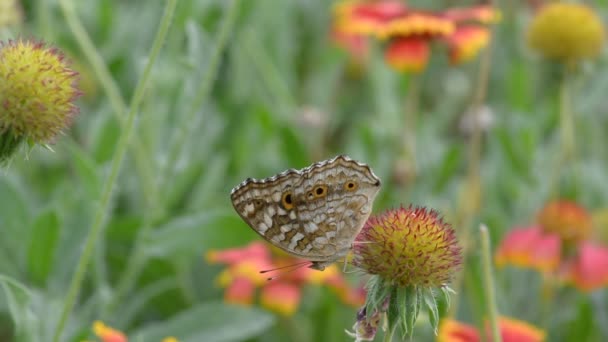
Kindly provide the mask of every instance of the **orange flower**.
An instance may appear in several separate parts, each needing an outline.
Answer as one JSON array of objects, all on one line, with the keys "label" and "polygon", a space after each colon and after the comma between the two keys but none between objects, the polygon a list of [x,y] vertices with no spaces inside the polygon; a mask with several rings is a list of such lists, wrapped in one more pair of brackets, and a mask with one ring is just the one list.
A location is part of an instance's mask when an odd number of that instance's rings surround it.
[{"label": "orange flower", "polygon": [[558,236],[551,234],[544,234],[539,226],[533,226],[526,228],[514,229],[503,239],[496,253],[495,261],[499,267],[509,264],[524,268],[533,268],[545,272],[553,272],[558,268],[561,256],[561,243]]},{"label": "orange flower", "polygon": [[500,20],[501,14],[489,5],[479,5],[475,6],[466,8],[454,8],[446,10],[442,13],[444,17],[458,23],[475,22],[485,24],[491,24],[496,23]]},{"label": "orange flower", "polygon": [[[122,332],[106,325],[100,321],[95,321],[92,328],[94,333],[97,337],[101,339],[101,342],[128,342],[127,336]],[[179,342],[176,338],[172,336],[167,337],[160,342]]]},{"label": "orange flower", "polygon": [[569,243],[576,243],[585,240],[590,236],[592,225],[592,220],[591,216],[586,210],[575,203],[568,201],[556,201],[548,204],[540,211],[537,218],[539,223],[546,232],[554,233],[560,236],[563,241]]},{"label": "orange flower", "polygon": [[519,267],[535,269],[543,273],[555,276],[583,291],[591,291],[598,288],[608,286],[608,248],[591,243],[586,239],[591,233],[591,218],[585,209],[572,202],[564,201],[556,201],[548,204],[541,210],[538,216],[539,225],[510,231],[498,247],[495,258],[496,263],[500,267],[509,264]]},{"label": "orange flower", "polygon": [[387,63],[397,71],[404,72],[418,73],[424,70],[428,61],[430,53],[430,49],[427,41],[419,38],[401,38],[399,39],[395,39],[390,42],[385,52],[385,59]]},{"label": "orange flower", "polygon": [[396,18],[408,12],[406,8],[401,1],[379,1],[375,2],[353,1],[346,1],[335,6],[334,11],[336,18],[336,25],[342,32],[356,34],[386,36],[385,32],[388,28],[388,24],[395,18]]},{"label": "orange flower", "polygon": [[[227,264],[228,268],[221,272],[217,279],[219,285],[226,288],[224,296],[226,302],[244,305],[250,305],[254,302],[257,288],[261,289],[260,300],[261,305],[273,311],[283,315],[290,315],[294,313],[299,305],[302,287],[307,284],[325,285],[333,289],[347,304],[358,305],[362,302],[356,299],[361,297],[356,295],[356,291],[349,286],[339,272],[335,265],[328,266],[322,273],[305,267],[298,267],[298,262],[303,262],[278,251],[274,256],[265,244],[257,240],[242,248],[237,248],[220,251],[211,251],[207,253],[206,258],[210,263],[220,263]],[[276,269],[291,266],[295,267],[271,280],[259,271]]]},{"label": "orange flower", "polygon": [[119,331],[107,326],[101,321],[95,321],[93,325],[93,330],[96,335],[104,342],[127,342],[128,340],[125,334]]},{"label": "orange flower", "polygon": [[584,242],[579,247],[577,257],[567,262],[563,271],[565,280],[582,291],[592,291],[596,289],[608,286],[608,248],[595,245],[589,242]]},{"label": "orange flower", "polygon": [[[478,51],[487,45],[490,39],[490,32],[481,25],[494,23],[498,21],[500,14],[490,6],[480,6],[450,9],[442,12],[433,12],[410,9],[398,2],[392,1],[377,1],[373,2],[346,2],[335,7],[335,26],[339,32],[352,34],[373,36],[382,40],[389,39],[386,49],[385,58],[389,65],[401,72],[420,72],[425,68],[430,54],[428,45],[435,39],[448,45],[450,53],[450,59],[453,64],[464,62],[474,57]],[[471,22],[479,24],[471,27]]]},{"label": "orange flower", "polygon": [[[503,342],[541,342],[545,340],[545,332],[525,322],[505,317],[499,317],[499,328]],[[474,327],[451,319],[446,319],[441,322],[437,339],[438,342],[477,342],[481,341],[480,334],[478,330]],[[486,331],[486,340],[490,340],[490,334]]]},{"label": "orange flower", "polygon": [[449,56],[451,64],[458,64],[470,60],[476,56],[480,50],[486,47],[490,41],[490,32],[486,27],[469,25],[467,26],[459,26],[454,33],[444,39],[449,49]]},{"label": "orange flower", "polygon": [[286,316],[291,316],[296,310],[300,302],[301,292],[298,286],[286,282],[272,281],[267,285],[263,287],[260,300],[262,305],[270,310]]}]

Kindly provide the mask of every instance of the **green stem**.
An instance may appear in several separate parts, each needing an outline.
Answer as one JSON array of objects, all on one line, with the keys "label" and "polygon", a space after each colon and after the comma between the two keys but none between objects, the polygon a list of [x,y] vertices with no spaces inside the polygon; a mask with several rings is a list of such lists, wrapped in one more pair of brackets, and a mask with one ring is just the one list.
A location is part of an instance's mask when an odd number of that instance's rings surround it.
[{"label": "green stem", "polygon": [[483,279],[487,308],[488,319],[489,319],[493,342],[502,342],[498,320],[498,312],[496,300],[495,288],[492,265],[492,257],[490,243],[489,232],[486,225],[482,224],[480,227],[480,235],[482,248],[481,253],[482,259]]},{"label": "green stem", "polygon": [[[166,5],[164,14],[157,33],[145,68],[135,90],[127,116],[124,128],[121,133],[112,161],[110,173],[105,183],[96,213],[90,230],[86,238],[83,251],[71,280],[66,298],[53,339],[54,342],[58,342],[67,322],[68,317],[74,306],[82,285],[86,271],[97,241],[103,227],[104,219],[109,213],[111,195],[127,149],[134,124],[151,72],[152,68],[164,42],[171,23],[177,0],[168,0]],[[63,8],[72,8],[71,0],[61,0]],[[71,11],[66,14],[75,16],[75,12]]]},{"label": "green stem", "polygon": [[195,93],[195,100],[190,109],[183,118],[179,119],[181,124],[176,128],[171,140],[173,142],[169,148],[168,159],[164,165],[161,173],[162,177],[165,181],[164,188],[170,185],[175,165],[184,148],[188,138],[191,134],[193,127],[192,123],[196,115],[207,98],[215,81],[221,58],[236,21],[239,5],[239,0],[232,0],[219,31],[215,47],[208,66],[205,71],[205,75]]},{"label": "green stem", "polygon": [[248,57],[250,57],[253,65],[260,76],[268,91],[274,98],[279,108],[278,113],[286,113],[296,106],[296,101],[292,95],[288,85],[282,77],[281,73],[271,61],[272,60],[263,46],[258,40],[253,33],[250,32],[239,40],[239,46],[243,48]]},{"label": "green stem", "polygon": [[[74,10],[73,3],[69,0],[60,0],[59,4],[69,27],[101,85],[108,98],[114,114],[120,124],[123,131],[126,123],[124,116],[128,108],[120,93],[119,88],[99,53]],[[153,168],[145,148],[138,136],[132,136],[130,145],[139,177],[142,183],[141,188],[144,194],[144,197],[149,203],[148,207],[157,208],[156,204],[159,197],[154,178],[151,172]],[[157,211],[148,208],[148,212]]]},{"label": "green stem", "polygon": [[[469,108],[474,116],[473,121],[473,129],[471,139],[468,145],[468,163],[467,176],[464,187],[463,195],[464,199],[457,221],[458,226],[463,227],[460,233],[460,240],[463,247],[462,255],[465,260],[472,244],[471,231],[475,217],[479,210],[481,203],[482,189],[480,172],[483,146],[483,131],[477,116],[486,99],[492,59],[492,45],[490,43],[480,57],[479,68],[475,91],[473,95]],[[454,289],[457,293],[461,290],[465,270],[459,273],[454,281]],[[457,312],[460,297],[456,295],[450,308],[450,316]],[[490,5],[494,6],[493,1],[490,1]]]},{"label": "green stem", "polygon": [[407,183],[413,182],[417,174],[416,147],[416,128],[419,110],[420,82],[420,76],[416,75],[412,75],[409,80],[404,109],[404,125],[402,147],[402,154],[407,166],[406,174]]},{"label": "green stem", "polygon": [[560,102],[560,106],[559,110],[560,116],[560,128],[562,151],[562,159],[565,165],[573,159],[575,150],[575,131],[572,111],[571,110],[571,103],[569,95],[568,86],[569,72],[565,67],[560,85],[560,90],[559,94]]},{"label": "green stem", "polygon": [[394,326],[388,328],[384,335],[383,342],[392,342],[397,326],[397,324],[392,325]]}]

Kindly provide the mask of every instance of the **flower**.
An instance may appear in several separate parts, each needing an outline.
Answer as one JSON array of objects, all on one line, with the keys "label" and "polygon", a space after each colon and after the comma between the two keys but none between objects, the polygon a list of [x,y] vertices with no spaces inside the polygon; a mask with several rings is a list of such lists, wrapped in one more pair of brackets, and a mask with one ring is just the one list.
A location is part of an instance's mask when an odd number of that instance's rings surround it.
[{"label": "flower", "polygon": [[367,295],[365,307],[366,321],[359,320],[355,327],[355,332],[366,325],[375,313],[388,313],[389,331],[400,325],[403,336],[408,332],[411,336],[418,311],[410,309],[425,305],[432,314],[431,323],[436,330],[438,321],[438,311],[435,297],[437,288],[447,297],[451,291],[447,285],[462,263],[461,247],[457,243],[454,230],[433,210],[409,206],[387,211],[381,215],[370,217],[355,240],[353,250],[353,264],[372,275],[367,285]]},{"label": "flower", "polygon": [[[424,70],[430,55],[430,43],[436,40],[448,45],[451,63],[456,64],[469,60],[475,56],[477,52],[489,43],[490,33],[483,25],[495,23],[500,17],[499,13],[489,6],[477,6],[466,8],[454,8],[443,11],[434,12],[417,10],[409,8],[399,2],[391,1],[378,1],[374,2],[348,2],[342,3],[335,8],[335,26],[338,31],[353,35],[374,37],[382,41],[386,41],[385,59],[390,66],[401,72],[418,73]],[[478,24],[473,27],[472,23]]]},{"label": "flower", "polygon": [[397,39],[394,39],[387,47],[385,54],[385,61],[394,69],[401,72],[410,72],[417,73],[423,71],[425,68],[429,59],[430,51],[429,46],[425,40],[418,38],[401,38]]},{"label": "flower", "polygon": [[[260,288],[260,304],[273,312],[286,316],[292,315],[298,308],[301,298],[301,289],[305,284],[329,286],[346,303],[350,305],[361,305],[363,298],[357,290],[350,287],[334,265],[329,266],[322,272],[299,266],[303,265],[301,261],[284,255],[277,251],[276,255],[271,252],[267,245],[259,241],[255,241],[244,247],[208,252],[206,258],[209,263],[220,263],[228,265],[227,269],[223,270],[217,278],[217,282],[219,286],[226,288],[224,295],[225,301],[229,303],[244,305],[252,305],[256,296],[256,290]],[[290,268],[290,270],[271,279],[259,271],[282,269],[282,268]]]},{"label": "flower", "polygon": [[533,19],[527,31],[527,39],[530,46],[537,50],[547,58],[564,62],[575,61],[586,58],[594,58],[600,53],[605,37],[604,29],[601,20],[591,8],[581,4],[575,3],[553,2],[542,6]]},{"label": "flower", "polygon": [[459,26],[454,33],[444,39],[449,51],[449,56],[451,64],[459,64],[475,57],[480,50],[488,45],[490,40],[490,33],[488,29],[484,27],[476,25]]},{"label": "flower", "polygon": [[127,342],[128,340],[125,334],[119,331],[107,326],[101,321],[95,321],[93,325],[93,332],[104,342]]},{"label": "flower", "polygon": [[[94,321],[92,329],[95,335],[103,342],[128,342],[127,336],[122,332],[106,325],[100,321]],[[169,337],[163,338],[161,342],[178,342],[177,338],[171,336]]]},{"label": "flower", "polygon": [[75,99],[79,97],[80,93],[76,86],[78,73],[70,69],[62,54],[56,49],[47,47],[44,43],[20,40],[0,43],[0,161],[8,159],[22,141],[26,141],[31,144],[46,144],[52,142],[55,137],[69,126],[78,109],[74,104]]},{"label": "flower", "polygon": [[354,264],[371,274],[378,275],[402,287],[411,286],[419,286],[440,287],[446,285],[462,262],[461,249],[456,240],[455,234],[450,225],[442,220],[436,211],[423,208],[415,208],[411,206],[407,208],[402,207],[396,210],[390,210],[381,215],[369,219],[356,239],[354,247]]},{"label": "flower", "polygon": [[[541,342],[545,340],[546,333],[543,331],[525,322],[505,317],[499,317],[499,328],[503,342]],[[477,342],[482,341],[479,331],[475,327],[450,319],[443,319],[440,325],[437,342]],[[486,330],[486,338],[483,340],[490,340],[490,333]]]},{"label": "flower", "polygon": [[576,243],[588,239],[590,235],[592,226],[592,217],[586,210],[575,203],[568,201],[555,201],[547,204],[539,213],[537,219],[540,226],[542,226],[544,231],[550,233],[554,233],[560,237],[562,241],[570,243]]},{"label": "flower", "polygon": [[0,0],[0,28],[15,25],[21,23],[23,20],[23,15],[21,9],[17,0]]},{"label": "flower", "polygon": [[548,203],[539,212],[537,218],[538,223],[528,227],[513,229],[504,237],[497,250],[495,257],[496,264],[500,267],[510,264],[517,267],[534,269],[570,284],[583,291],[591,291],[598,288],[608,286],[608,248],[595,243],[589,240],[592,230],[592,224],[591,215],[583,208],[573,202],[561,200]]}]

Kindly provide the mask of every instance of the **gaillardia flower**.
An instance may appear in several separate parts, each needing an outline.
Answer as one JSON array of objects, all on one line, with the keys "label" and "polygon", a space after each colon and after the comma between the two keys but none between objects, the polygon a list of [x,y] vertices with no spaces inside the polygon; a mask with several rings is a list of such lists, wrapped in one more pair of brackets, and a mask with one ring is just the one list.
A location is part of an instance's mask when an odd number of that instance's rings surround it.
[{"label": "gaillardia flower", "polygon": [[[93,324],[93,333],[103,342],[128,342],[127,336],[122,332],[106,325],[100,321],[95,321]],[[161,342],[179,342],[175,337],[167,337],[163,338]]]},{"label": "gaillardia flower", "polygon": [[[336,265],[329,266],[322,273],[305,267],[297,267],[298,263],[303,261],[286,255],[280,251],[272,253],[268,246],[262,242],[256,241],[242,248],[236,248],[219,251],[209,251],[206,256],[208,263],[220,263],[228,265],[228,268],[221,272],[217,279],[218,285],[226,288],[224,295],[226,302],[235,304],[246,305],[253,304],[258,288],[260,293],[259,298],[262,306],[272,311],[285,316],[292,315],[298,308],[301,298],[302,288],[306,285],[325,285],[337,293],[340,299],[347,304],[355,306],[362,304],[364,296],[356,289],[350,287],[340,273]],[[260,271],[279,269],[283,267],[292,267],[288,272],[280,273],[278,277],[269,280],[267,275],[260,273]]]},{"label": "gaillardia flower", "polygon": [[[525,322],[505,317],[499,317],[499,326],[501,337],[503,342],[541,342],[545,340],[546,334],[545,332]],[[440,342],[478,342],[491,340],[491,334],[486,331],[482,340],[481,334],[475,327],[450,319],[441,320],[437,341]]]},{"label": "gaillardia flower", "polygon": [[398,326],[404,336],[413,332],[413,326],[421,307],[426,307],[432,325],[436,330],[438,322],[438,311],[435,298],[436,289],[440,289],[444,296],[448,297],[450,290],[447,285],[462,263],[461,247],[457,243],[454,230],[440,217],[435,210],[411,207],[389,210],[382,215],[371,217],[355,240],[353,250],[353,264],[372,276],[367,286],[367,295],[363,319],[356,322],[362,326],[370,323],[376,313],[386,313],[390,332]]},{"label": "gaillardia flower", "polygon": [[562,200],[548,203],[537,215],[537,224],[527,227],[511,230],[504,238],[497,249],[495,260],[499,267],[509,264],[518,267],[534,269],[568,283],[583,291],[591,291],[598,288],[608,286],[608,248],[588,240],[592,232],[592,222],[591,215],[583,208],[573,202]]},{"label": "gaillardia flower", "polygon": [[605,35],[603,25],[597,14],[590,8],[584,5],[576,3],[552,2],[541,7],[533,19],[527,31],[527,38],[530,46],[548,58],[557,60],[561,62],[574,62],[586,58],[594,58],[599,54],[604,43]]},{"label": "gaillardia flower", "polygon": [[489,6],[477,6],[466,8],[455,8],[437,12],[417,10],[409,8],[397,1],[350,1],[339,4],[335,9],[335,21],[334,26],[341,32],[352,34],[372,36],[386,43],[385,58],[390,66],[401,72],[417,73],[424,70],[429,59],[430,53],[430,43],[437,41],[448,45],[451,64],[458,64],[471,59],[484,47],[489,43],[490,32],[484,25],[495,23],[499,18],[498,12]]},{"label": "gaillardia flower", "polygon": [[52,142],[55,137],[69,126],[78,109],[74,103],[75,99],[81,95],[77,87],[77,79],[78,73],[70,69],[62,54],[57,49],[47,47],[44,43],[22,40],[0,42],[0,161],[7,160],[23,140],[31,145],[36,144],[44,145]]}]

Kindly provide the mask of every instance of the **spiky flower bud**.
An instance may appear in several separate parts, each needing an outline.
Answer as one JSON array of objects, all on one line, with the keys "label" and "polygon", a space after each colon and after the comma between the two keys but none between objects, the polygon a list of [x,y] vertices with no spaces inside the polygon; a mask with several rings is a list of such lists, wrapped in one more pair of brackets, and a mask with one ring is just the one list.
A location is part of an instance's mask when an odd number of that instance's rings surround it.
[{"label": "spiky flower bud", "polygon": [[353,248],[353,263],[373,276],[367,284],[367,297],[364,311],[367,315],[366,320],[357,320],[363,322],[371,320],[370,313],[386,312],[390,332],[394,332],[396,327],[400,327],[403,336],[412,334],[414,324],[421,308],[427,308],[429,319],[436,331],[438,323],[438,312],[435,289],[440,289],[448,302],[451,290],[447,285],[462,263],[461,249],[457,242],[454,231],[449,224],[443,221],[436,211],[411,206],[388,211],[381,215],[369,219],[356,239]]},{"label": "spiky flower bud", "polygon": [[446,285],[454,274],[461,262],[461,250],[457,243],[454,232],[450,225],[442,220],[436,211],[423,208],[416,208],[410,207],[391,210],[380,216],[370,218],[356,240],[354,248],[354,264],[372,274],[378,275],[394,284],[402,287],[411,286],[438,287]]},{"label": "spiky flower bud", "polygon": [[0,161],[7,160],[23,140],[31,144],[46,144],[52,142],[55,137],[69,126],[78,109],[74,103],[75,99],[81,95],[77,87],[77,79],[78,73],[70,69],[62,54],[57,49],[47,47],[44,43],[23,40],[0,42]]}]

